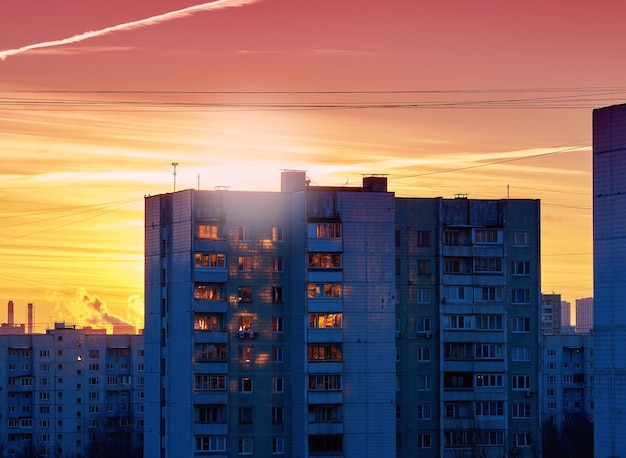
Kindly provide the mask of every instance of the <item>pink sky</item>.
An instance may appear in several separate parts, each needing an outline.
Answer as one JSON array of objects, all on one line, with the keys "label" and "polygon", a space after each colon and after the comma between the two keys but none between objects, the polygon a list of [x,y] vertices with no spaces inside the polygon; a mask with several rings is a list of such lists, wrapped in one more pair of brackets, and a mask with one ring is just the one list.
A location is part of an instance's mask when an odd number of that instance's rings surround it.
[{"label": "pink sky", "polygon": [[[578,2],[422,1],[329,1],[260,0],[243,6],[207,11],[132,30],[119,31],[71,44],[30,50],[0,60],[0,150],[3,204],[0,210],[0,321],[4,321],[3,302],[35,302],[41,328],[51,320],[82,321],[85,314],[67,317],[69,303],[81,303],[85,293],[107,305],[111,313],[135,322],[143,288],[143,195],[172,191],[172,162],[178,162],[177,189],[196,187],[199,174],[203,190],[224,184],[234,190],[278,190],[280,169],[305,169],[315,184],[358,184],[363,173],[386,173],[396,195],[427,197],[468,193],[470,198],[506,198],[508,184],[511,197],[542,199],[543,291],[561,293],[569,301],[592,295],[591,248],[591,108],[626,101],[622,3],[617,1]],[[0,52],[57,40],[197,5],[191,1],[113,1],[105,2],[22,0],[7,3],[0,16]],[[257,104],[304,104],[308,109],[260,109]],[[342,109],[319,109],[318,105],[342,105]],[[410,102],[420,107],[396,108]],[[375,107],[386,102],[395,108]],[[371,108],[353,108],[364,102]]]}]

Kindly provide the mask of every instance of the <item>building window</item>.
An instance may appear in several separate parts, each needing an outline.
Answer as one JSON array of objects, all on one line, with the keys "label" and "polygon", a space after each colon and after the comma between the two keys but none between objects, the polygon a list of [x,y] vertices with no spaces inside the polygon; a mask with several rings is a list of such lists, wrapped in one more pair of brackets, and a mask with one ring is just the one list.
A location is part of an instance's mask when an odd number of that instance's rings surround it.
[{"label": "building window", "polygon": [[418,404],[418,419],[421,420],[430,420],[432,417],[432,405],[430,404]]},{"label": "building window", "polygon": [[221,362],[226,361],[227,357],[227,345],[225,344],[195,343],[195,351],[194,360],[200,362]]},{"label": "building window", "polygon": [[282,455],[285,453],[284,450],[284,438],[280,437],[273,437],[272,440],[272,454],[275,455]]},{"label": "building window", "polygon": [[212,225],[198,224],[197,229],[197,237],[204,239],[218,239],[218,225]]},{"label": "building window", "polygon": [[342,404],[316,404],[314,405],[309,405],[308,410],[308,423],[337,423],[343,421]]},{"label": "building window", "polygon": [[225,407],[222,405],[200,405],[195,407],[196,420],[200,423],[217,423],[221,424],[226,423],[226,418]]},{"label": "building window", "polygon": [[[547,392],[548,396],[551,397],[557,396],[556,395],[556,390],[554,389],[548,389]],[[555,406],[554,408],[556,408],[556,403]]]},{"label": "building window", "polygon": [[504,401],[476,401],[475,410],[476,416],[482,417],[485,416],[504,416]]},{"label": "building window", "polygon": [[514,403],[512,406],[512,418],[531,418],[531,403]]},{"label": "building window", "polygon": [[284,318],[275,316],[273,317],[272,318],[272,332],[275,333],[283,333],[283,319]]},{"label": "building window", "polygon": [[499,236],[500,232],[495,229],[476,229],[474,232],[474,242],[478,244],[490,244],[501,243]]},{"label": "building window", "polygon": [[503,273],[503,268],[502,258],[484,258],[478,257],[474,259],[474,272],[479,273]]},{"label": "building window", "polygon": [[516,317],[511,319],[511,331],[515,333],[526,333],[530,332],[530,318]]},{"label": "building window", "polygon": [[452,286],[444,286],[444,295],[442,299],[442,303],[451,302],[458,302],[467,303],[472,301],[472,291],[471,287],[465,286],[459,286],[456,285]]},{"label": "building window", "polygon": [[283,302],[283,287],[281,286],[273,286],[272,289],[272,302],[274,303],[278,303]]},{"label": "building window", "polygon": [[249,226],[239,226],[238,231],[238,240],[241,241],[252,241],[252,228]]},{"label": "building window", "polygon": [[430,247],[430,231],[417,231],[417,246],[420,247]]},{"label": "building window", "polygon": [[194,288],[194,299],[201,300],[224,300],[223,286],[220,284],[196,284]]},{"label": "building window", "polygon": [[503,348],[503,344],[475,344],[475,355],[476,359],[503,359],[504,355]]},{"label": "building window", "polygon": [[252,286],[243,286],[238,288],[238,293],[237,298],[238,302],[251,302],[252,300]]},{"label": "building window", "polygon": [[317,375],[309,375],[308,386],[308,391],[341,391],[342,387],[342,380],[341,375],[329,374],[319,374]]},{"label": "building window", "polygon": [[253,412],[252,407],[239,407],[239,424],[252,424],[253,422]]},{"label": "building window", "polygon": [[503,387],[503,374],[475,374],[475,387]]},{"label": "building window", "polygon": [[92,385],[97,385],[99,384],[99,380],[98,377],[90,377],[89,380],[89,384]]},{"label": "building window", "polygon": [[502,315],[478,315],[475,317],[476,323],[476,329],[480,330],[503,331],[503,319]]},{"label": "building window", "polygon": [[462,271],[461,264],[461,260],[459,259],[444,259],[443,270],[444,273],[461,273]]},{"label": "building window", "polygon": [[214,332],[219,331],[225,331],[224,320],[223,314],[199,313],[194,313],[194,330]]},{"label": "building window", "polygon": [[331,269],[340,269],[342,265],[341,253],[309,253],[308,268]]},{"label": "building window", "polygon": [[444,229],[443,232],[443,244],[449,246],[458,246],[460,243],[460,233],[458,230],[452,229]]},{"label": "building window", "polygon": [[532,438],[530,433],[513,433],[513,439],[515,446],[520,447],[530,447],[532,444]]},{"label": "building window", "polygon": [[529,390],[531,387],[531,375],[513,375],[512,378],[512,390]]},{"label": "building window", "polygon": [[525,362],[530,361],[530,348],[526,346],[513,346],[512,349],[512,361],[521,362]]},{"label": "building window", "polygon": [[341,284],[337,283],[328,283],[322,284],[308,283],[308,298],[337,298],[341,297]]},{"label": "building window", "polygon": [[418,317],[417,320],[417,327],[416,331],[419,333],[430,333],[431,331],[431,318],[429,317]]},{"label": "building window", "polygon": [[40,358],[49,358],[50,356],[50,350],[40,350]]},{"label": "building window", "polygon": [[425,347],[418,347],[418,362],[430,362],[431,360],[431,348],[427,346],[423,346]]},{"label": "building window", "polygon": [[273,257],[272,260],[272,271],[275,272],[282,272],[283,270],[283,258],[281,257]]},{"label": "building window", "polygon": [[549,375],[547,378],[547,382],[550,384],[552,384],[556,383],[556,376],[552,375]]},{"label": "building window", "polygon": [[516,247],[529,247],[530,245],[530,233],[528,232],[513,232],[512,237],[512,245]]},{"label": "building window", "polygon": [[426,259],[418,259],[417,261],[418,275],[430,275],[431,273],[431,267],[430,260]]},{"label": "building window", "polygon": [[238,259],[238,269],[240,272],[243,271],[252,271],[253,267],[253,257],[251,256],[239,256]]},{"label": "building window", "polygon": [[517,304],[530,304],[530,290],[528,289],[513,289],[512,292],[512,303]]},{"label": "building window", "polygon": [[342,360],[342,343],[317,343],[311,344],[311,342],[308,346],[308,361],[319,361],[338,360]]},{"label": "building window", "polygon": [[282,363],[284,360],[284,348],[282,347],[273,346],[272,349],[272,362],[277,363]]},{"label": "building window", "polygon": [[238,330],[239,332],[248,331],[252,331],[253,326],[252,325],[253,321],[253,317],[251,316],[245,315],[247,316],[239,316],[238,319]]},{"label": "building window", "polygon": [[242,347],[240,348],[239,349],[239,362],[242,363],[251,363],[252,361],[252,347]]},{"label": "building window", "polygon": [[431,290],[428,288],[419,288],[417,291],[416,302],[422,304],[427,304],[431,302]]},{"label": "building window", "polygon": [[474,295],[475,301],[480,302],[503,302],[503,287],[487,286],[482,287],[474,287]]},{"label": "building window", "polygon": [[465,402],[445,402],[445,418],[471,418],[470,411],[470,404]]},{"label": "building window", "polygon": [[309,313],[309,328],[342,328],[342,313]]},{"label": "building window", "polygon": [[272,423],[275,424],[283,424],[284,422],[284,410],[282,406],[274,406],[276,407],[272,407]]},{"label": "building window", "polygon": [[446,448],[467,447],[471,446],[471,439],[470,441],[471,432],[464,430],[444,430],[444,445]]},{"label": "building window", "polygon": [[530,261],[513,261],[513,275],[522,276],[526,276],[530,275]]},{"label": "building window", "polygon": [[195,266],[199,268],[217,268],[222,269],[226,267],[225,257],[225,253],[195,253]]},{"label": "building window", "polygon": [[444,317],[444,329],[472,329],[472,317],[463,315],[448,315]]},{"label": "building window", "polygon": [[455,360],[470,360],[474,359],[474,344],[467,342],[445,342],[444,345],[444,360],[448,361]]},{"label": "building window", "polygon": [[195,390],[202,391],[221,391],[226,390],[226,375],[208,374],[196,374],[195,377]]},{"label": "building window", "polygon": [[341,223],[318,223],[316,226],[316,238],[337,238],[341,237]]},{"label": "building window", "polygon": [[282,242],[283,240],[283,228],[281,227],[272,227],[272,241],[277,242]]},{"label": "building window", "polygon": [[238,450],[240,455],[252,455],[253,453],[253,438],[245,437],[247,438],[239,438],[238,444],[239,448]]},{"label": "building window", "polygon": [[250,377],[240,377],[239,380],[239,392],[244,393],[252,393],[253,391],[253,379]]},{"label": "building window", "polygon": [[284,378],[282,377],[273,377],[272,380],[272,393],[277,394],[283,393],[284,391]]},{"label": "building window", "polygon": [[432,446],[432,435],[428,433],[418,433],[418,448],[431,448]]},{"label": "building window", "polygon": [[486,446],[500,446],[504,445],[504,431],[498,430],[480,430],[475,432],[474,437],[474,445],[479,447]]},{"label": "building window", "polygon": [[196,451],[221,452],[226,452],[226,436],[196,436]]}]

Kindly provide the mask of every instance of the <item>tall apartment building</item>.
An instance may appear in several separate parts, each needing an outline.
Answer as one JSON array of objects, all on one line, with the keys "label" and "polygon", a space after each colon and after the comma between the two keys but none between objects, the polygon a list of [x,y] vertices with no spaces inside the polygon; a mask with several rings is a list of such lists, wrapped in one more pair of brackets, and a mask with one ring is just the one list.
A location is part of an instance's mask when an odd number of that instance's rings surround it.
[{"label": "tall apartment building", "polygon": [[623,242],[626,233],[626,105],[619,105],[593,110],[593,226],[594,248],[594,323],[595,353],[594,362],[595,390],[594,441],[596,458],[622,456],[626,448],[626,354],[626,288],[623,265],[626,256],[626,246]]},{"label": "tall apartment building", "polygon": [[461,197],[454,199],[396,199],[396,253],[398,382],[398,456],[445,457],[537,456],[541,449],[540,433],[539,372],[540,266],[539,202],[534,200],[473,200]]},{"label": "tall apartment building", "polygon": [[281,193],[189,190],[146,198],[145,222],[146,240],[145,333],[146,363],[145,456],[156,457],[202,456],[237,457],[243,455],[304,457],[308,456],[379,457],[395,452],[396,366],[394,240],[394,194],[386,191],[386,177],[367,177],[359,188],[308,187],[304,171],[283,172]]},{"label": "tall apartment building", "polygon": [[561,308],[562,303],[560,294],[542,294],[541,299],[541,333],[545,335],[549,334],[554,335],[560,334],[562,325],[561,319],[562,315]]},{"label": "tall apartment building", "polygon": [[576,305],[576,319],[575,332],[580,333],[587,333],[593,330],[594,310],[594,299],[595,298],[591,297],[586,298],[576,299],[575,303]]},{"label": "tall apartment building", "polygon": [[387,191],[385,177],[364,177],[363,187],[309,187],[304,172],[283,172],[281,193],[189,190],[146,198],[146,301],[145,328],[146,370],[145,457],[202,456],[236,457],[241,455],[305,457],[314,456],[353,457],[458,456],[501,456],[509,452],[528,457],[540,449],[539,368],[540,273],[539,258],[539,202],[534,200],[400,199]]},{"label": "tall apartment building", "polygon": [[139,457],[143,446],[143,335],[108,335],[88,328],[80,329],[57,322],[54,328],[43,334],[0,335],[0,400],[0,441],[2,457],[38,456],[75,457],[101,456],[90,454],[95,450],[114,456],[123,456],[119,451],[129,452],[135,450]]},{"label": "tall apartment building", "polygon": [[[593,421],[594,410],[593,335],[589,333],[585,334],[573,334],[551,335],[547,334],[542,336],[543,361],[542,374],[542,423],[554,425],[553,432],[560,437],[562,447],[566,450],[567,456],[573,456],[577,440],[572,435],[583,436],[588,433],[587,443],[591,445],[591,429],[582,427],[587,420]],[[546,449],[547,456],[551,456],[550,451]],[[546,425],[546,433],[550,434]],[[594,450],[589,450],[590,456]]]},{"label": "tall apartment building", "polygon": [[570,327],[572,326],[571,321],[571,303],[568,301],[562,301],[561,304],[561,327]]}]

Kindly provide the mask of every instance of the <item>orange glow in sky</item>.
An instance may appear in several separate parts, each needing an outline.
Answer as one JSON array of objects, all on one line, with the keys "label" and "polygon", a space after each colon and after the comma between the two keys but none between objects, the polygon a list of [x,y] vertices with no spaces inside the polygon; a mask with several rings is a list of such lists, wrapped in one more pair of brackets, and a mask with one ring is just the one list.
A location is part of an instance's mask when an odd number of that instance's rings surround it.
[{"label": "orange glow in sky", "polygon": [[[38,332],[56,320],[85,325],[142,324],[143,292],[143,196],[173,191],[172,162],[177,162],[176,190],[190,188],[279,191],[280,169],[305,169],[315,185],[360,185],[362,174],[388,174],[390,190],[399,196],[450,197],[459,192],[474,198],[537,198],[542,200],[542,289],[571,301],[592,295],[591,144],[591,109],[626,101],[622,3],[616,0],[539,2],[463,1],[418,2],[413,0],[364,1],[220,0],[214,9],[189,0],[100,2],[23,0],[4,5],[0,17],[0,188],[0,322],[5,321],[7,300],[16,302],[16,322],[27,302],[34,302]],[[190,7],[190,13],[169,15],[166,20],[143,21]]]}]

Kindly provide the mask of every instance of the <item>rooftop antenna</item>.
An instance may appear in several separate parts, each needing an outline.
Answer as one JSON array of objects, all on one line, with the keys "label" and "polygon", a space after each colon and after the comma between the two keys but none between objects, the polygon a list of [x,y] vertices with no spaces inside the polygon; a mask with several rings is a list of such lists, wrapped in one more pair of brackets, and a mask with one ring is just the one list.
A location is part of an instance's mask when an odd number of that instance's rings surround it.
[{"label": "rooftop antenna", "polygon": [[174,189],[174,193],[176,190],[176,169],[178,165],[178,162],[172,162],[171,164],[173,167],[173,171]]}]

